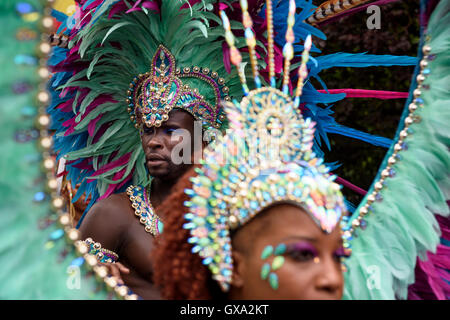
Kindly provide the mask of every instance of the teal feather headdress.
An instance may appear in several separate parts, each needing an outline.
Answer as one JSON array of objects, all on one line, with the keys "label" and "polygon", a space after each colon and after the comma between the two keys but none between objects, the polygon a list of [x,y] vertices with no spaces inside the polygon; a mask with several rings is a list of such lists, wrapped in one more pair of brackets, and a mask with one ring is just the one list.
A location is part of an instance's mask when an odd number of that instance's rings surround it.
[{"label": "teal feather headdress", "polygon": [[[83,194],[90,195],[91,201],[86,211],[97,200],[124,189],[129,183],[147,185],[149,181],[138,131],[134,127],[139,122],[159,126],[173,108],[180,108],[189,112],[196,118],[204,122],[205,127],[226,128],[226,120],[218,101],[242,96],[241,87],[236,71],[226,72],[222,46],[224,41],[220,18],[215,13],[214,1],[210,0],[194,3],[166,0],[159,2],[146,1],[140,5],[121,1],[80,1],[80,6],[75,14],[64,22],[59,31],[67,34],[70,40],[69,49],[55,48],[49,62],[55,74],[50,83],[52,102],[48,110],[52,117],[53,127],[56,131],[54,146],[60,156],[66,158],[67,178],[73,184],[81,183],[73,202]],[[154,77],[163,75],[149,74],[153,71],[160,70],[163,64],[168,66],[169,73],[156,82]],[[240,23],[234,23],[233,28],[241,28]],[[149,94],[154,88],[156,95]],[[161,97],[156,99],[158,91]]]}]

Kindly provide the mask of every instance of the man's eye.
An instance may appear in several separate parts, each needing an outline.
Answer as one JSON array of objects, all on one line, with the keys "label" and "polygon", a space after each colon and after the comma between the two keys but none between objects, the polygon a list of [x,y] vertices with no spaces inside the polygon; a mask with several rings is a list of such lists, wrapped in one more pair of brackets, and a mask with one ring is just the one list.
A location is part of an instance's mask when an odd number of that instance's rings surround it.
[{"label": "man's eye", "polygon": [[154,128],[152,127],[148,128],[150,127],[144,127],[143,132],[148,135],[151,134],[155,133],[154,132]]}]

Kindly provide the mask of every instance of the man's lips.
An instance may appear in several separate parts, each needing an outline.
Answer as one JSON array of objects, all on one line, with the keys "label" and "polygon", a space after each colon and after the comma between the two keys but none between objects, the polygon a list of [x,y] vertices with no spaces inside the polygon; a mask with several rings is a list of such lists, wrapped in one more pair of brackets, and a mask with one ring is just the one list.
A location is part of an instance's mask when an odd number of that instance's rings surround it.
[{"label": "man's lips", "polygon": [[161,164],[165,162],[167,162],[167,160],[164,156],[157,154],[151,154],[146,157],[146,159],[147,163],[151,165],[157,165]]}]

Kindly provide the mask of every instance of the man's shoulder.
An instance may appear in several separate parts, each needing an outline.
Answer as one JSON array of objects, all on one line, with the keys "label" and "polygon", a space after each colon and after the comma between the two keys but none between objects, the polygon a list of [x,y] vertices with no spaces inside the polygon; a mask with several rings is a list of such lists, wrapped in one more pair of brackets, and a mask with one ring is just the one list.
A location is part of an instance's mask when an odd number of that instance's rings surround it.
[{"label": "man's shoulder", "polygon": [[126,218],[130,215],[127,213],[133,212],[130,201],[127,194],[125,193],[121,193],[110,195],[110,196],[95,203],[92,208],[88,215],[91,214],[99,216],[106,218],[120,219]]}]

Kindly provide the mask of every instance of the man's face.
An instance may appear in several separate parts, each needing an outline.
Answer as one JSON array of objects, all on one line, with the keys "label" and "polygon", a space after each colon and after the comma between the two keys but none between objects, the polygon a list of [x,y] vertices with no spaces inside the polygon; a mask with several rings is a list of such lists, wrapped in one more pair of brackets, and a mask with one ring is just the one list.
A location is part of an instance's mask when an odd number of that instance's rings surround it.
[{"label": "man's face", "polygon": [[[175,164],[172,153],[173,150],[179,143],[191,145],[185,150],[189,150],[194,154],[194,118],[189,113],[179,109],[174,109],[169,114],[169,120],[162,122],[161,127],[153,127],[149,128],[144,125],[141,140],[146,159],[146,165],[151,176],[170,180],[179,178],[192,164],[191,160],[187,163]],[[182,141],[181,137],[177,138],[172,136],[177,129],[184,129],[185,131],[184,139],[190,139],[190,141]],[[188,158],[192,159],[192,155]]]}]

